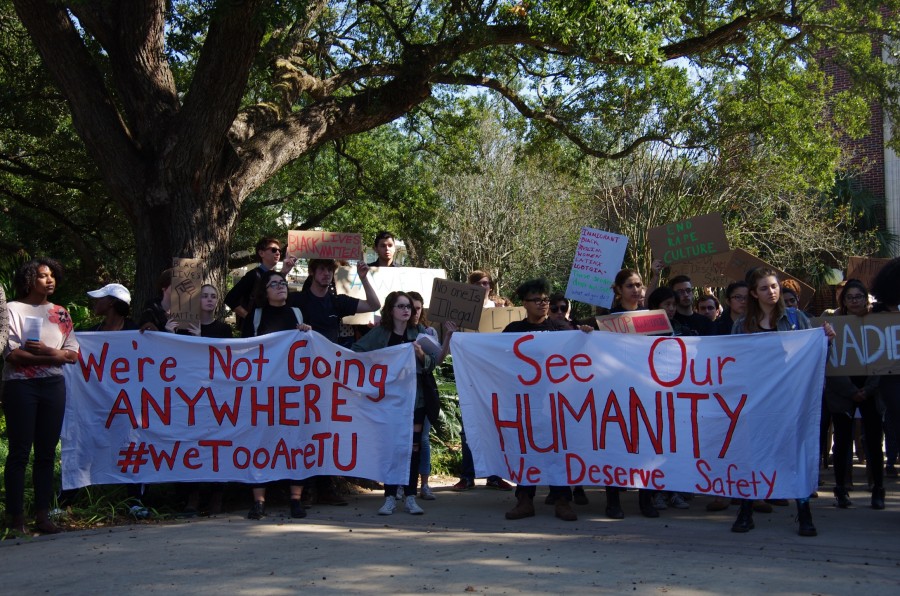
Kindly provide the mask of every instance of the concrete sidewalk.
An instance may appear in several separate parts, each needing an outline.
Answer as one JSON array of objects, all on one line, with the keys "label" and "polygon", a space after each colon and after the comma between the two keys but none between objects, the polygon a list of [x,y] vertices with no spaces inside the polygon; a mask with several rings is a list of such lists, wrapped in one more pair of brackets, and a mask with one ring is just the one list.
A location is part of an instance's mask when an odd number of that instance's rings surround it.
[{"label": "concrete sidewalk", "polygon": [[812,503],[818,538],[798,537],[794,506],[776,507],[772,514],[755,514],[756,529],[743,536],[729,532],[737,507],[716,514],[704,511],[709,497],[694,497],[688,510],[665,510],[657,520],[640,516],[635,491],[623,493],[624,520],[609,520],[604,517],[605,498],[602,489],[588,489],[591,504],[577,507],[579,521],[566,523],[553,517],[553,508],[542,504],[546,489],[538,490],[537,517],[507,522],[503,513],[515,503],[513,495],[483,487],[459,494],[446,487],[436,489],[437,501],[419,501],[427,513],[416,517],[399,510],[389,518],[375,515],[383,500],[380,491],[351,497],[349,507],[312,507],[306,520],[290,520],[285,511],[270,511],[267,520],[249,521],[245,509],[216,517],[182,522],[151,523],[0,542],[0,583],[4,594],[130,594],[153,592],[203,594],[380,593],[581,593],[686,594],[734,593],[749,594],[898,594],[900,588],[900,488],[896,479],[888,479],[887,510],[875,511],[868,507],[869,493],[853,492],[854,509],[837,510],[826,486]]}]

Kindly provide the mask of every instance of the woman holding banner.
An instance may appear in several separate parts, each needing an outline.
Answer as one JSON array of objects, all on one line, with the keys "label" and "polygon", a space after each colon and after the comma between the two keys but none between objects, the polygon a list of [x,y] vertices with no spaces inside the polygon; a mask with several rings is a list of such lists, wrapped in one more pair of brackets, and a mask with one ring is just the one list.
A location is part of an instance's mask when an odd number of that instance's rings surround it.
[{"label": "woman holding banner", "polygon": [[[386,298],[382,308],[380,325],[374,328],[354,344],[352,350],[359,352],[366,352],[407,343],[411,343],[415,353],[417,373],[416,395],[411,397],[415,402],[413,420],[413,441],[409,469],[409,478],[404,490],[406,511],[414,515],[421,515],[425,511],[416,503],[416,490],[421,454],[421,441],[426,412],[423,388],[423,374],[433,372],[437,360],[426,353],[416,341],[419,334],[424,332],[424,327],[420,323],[412,327],[409,323],[412,317],[413,299],[405,292],[396,291],[390,293]],[[384,489],[385,503],[378,511],[378,515],[390,515],[395,511],[398,486],[385,484]]]},{"label": "woman holding banner", "polygon": [[[831,415],[834,432],[834,444],[833,448],[835,481],[834,493],[837,507],[848,508],[851,504],[846,486],[851,466],[853,438],[854,415],[858,407],[861,414],[866,444],[866,468],[873,485],[871,504],[872,509],[885,509],[885,497],[882,441],[884,408],[879,390],[880,375],[862,376],[826,376],[824,396],[826,404]],[[861,281],[852,279],[847,281],[841,294],[836,315],[863,317],[869,314],[868,291]]]},{"label": "woman holding banner", "polygon": [[[746,315],[736,321],[731,334],[771,332],[810,329],[809,319],[801,312],[786,308],[781,293],[781,288],[776,271],[768,267],[758,267],[747,272],[746,279],[750,293]],[[817,531],[813,523],[808,497],[796,499],[797,504],[800,536],[817,536]],[[745,533],[755,527],[752,517],[753,511],[753,500],[742,500],[738,516],[732,527],[732,532]],[[829,339],[834,338],[834,330],[827,322],[822,328]]]},{"label": "woman holding banner", "polygon": [[49,513],[53,491],[55,452],[60,436],[66,404],[66,390],[62,367],[77,362],[79,347],[73,331],[72,319],[66,309],[49,301],[62,277],[62,267],[57,261],[47,258],[39,258],[26,263],[16,272],[14,280],[17,299],[8,303],[9,327],[8,342],[3,352],[5,363],[3,370],[4,389],[3,402],[9,449],[4,469],[7,514],[10,518],[9,527],[14,533],[25,535],[24,497],[26,468],[33,447],[34,457],[32,470],[36,528],[41,533],[54,534],[60,531],[51,519]]},{"label": "woman holding banner", "polygon": [[[287,305],[288,284],[283,274],[272,270],[267,270],[259,275],[253,297],[254,308],[243,321],[242,338],[255,337],[276,332],[293,330],[308,331],[312,328],[304,323],[300,309]],[[303,518],[307,515],[301,503],[303,484],[298,480],[290,480],[290,514],[292,518]],[[265,505],[266,485],[253,485],[252,492],[254,501],[248,514],[248,519],[261,519],[266,516]]]},{"label": "woman holding banner", "polygon": [[[646,289],[639,273],[632,269],[622,269],[616,275],[612,289],[615,295],[615,299],[610,314],[629,312],[640,310],[644,310],[643,305]],[[614,486],[606,486],[607,503],[605,513],[610,519],[623,519],[625,515],[621,505],[620,498],[621,488]],[[646,489],[638,489],[639,507],[643,516],[650,518],[656,518],[660,515],[653,503],[653,491]],[[654,277],[658,274],[658,270]]]}]

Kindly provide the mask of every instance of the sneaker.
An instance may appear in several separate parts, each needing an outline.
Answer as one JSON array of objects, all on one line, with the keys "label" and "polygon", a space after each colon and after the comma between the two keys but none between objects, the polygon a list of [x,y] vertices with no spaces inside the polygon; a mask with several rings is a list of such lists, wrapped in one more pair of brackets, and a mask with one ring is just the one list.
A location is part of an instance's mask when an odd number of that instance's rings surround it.
[{"label": "sneaker", "polygon": [[138,503],[129,507],[129,513],[134,519],[139,520],[145,520],[149,519],[152,515],[151,511],[147,507],[142,504]]},{"label": "sneaker", "polygon": [[405,493],[404,489],[402,486],[398,486],[395,494],[395,498],[397,501],[401,501],[404,499]]},{"label": "sneaker", "polygon": [[465,478],[461,478],[456,484],[451,487],[453,491],[464,491],[473,489],[475,486],[474,480]]},{"label": "sneaker", "polygon": [[424,500],[437,500],[431,488],[428,484],[422,484],[420,491],[420,498]]},{"label": "sneaker", "polygon": [[505,491],[509,491],[513,490],[513,486],[502,478],[498,478],[494,479],[488,479],[486,483],[486,487],[498,490]]},{"label": "sneaker", "polygon": [[300,499],[290,499],[290,517],[296,519],[301,519],[306,517],[307,515],[305,508],[303,507]]},{"label": "sneaker", "polygon": [[262,519],[266,517],[265,506],[264,501],[256,501],[251,507],[248,513],[248,519],[253,519],[257,520]]},{"label": "sneaker", "polygon": [[662,492],[658,492],[654,495],[652,503],[654,507],[658,510],[666,510],[668,506],[667,505],[665,497]]},{"label": "sneaker", "polygon": [[405,507],[408,513],[415,515],[419,515],[424,514],[424,510],[417,504],[416,500],[415,495],[411,495],[405,498]]},{"label": "sneaker", "polygon": [[394,496],[387,496],[383,505],[378,511],[378,515],[392,515],[396,507],[396,500]]},{"label": "sneaker", "polygon": [[673,493],[669,500],[669,504],[674,508],[679,509],[688,509],[689,505],[684,499],[681,494],[677,493]]}]

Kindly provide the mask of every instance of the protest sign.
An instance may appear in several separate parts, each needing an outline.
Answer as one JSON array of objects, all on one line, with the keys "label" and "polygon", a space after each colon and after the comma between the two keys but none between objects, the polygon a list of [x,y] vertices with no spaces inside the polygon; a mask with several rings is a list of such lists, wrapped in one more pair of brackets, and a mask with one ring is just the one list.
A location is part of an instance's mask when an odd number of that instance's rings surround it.
[{"label": "protest sign", "polygon": [[354,233],[343,233],[309,230],[289,230],[287,251],[289,255],[299,258],[314,259],[362,260],[362,238],[360,234]]},{"label": "protest sign", "polygon": [[[406,267],[370,267],[368,276],[377,296],[383,304],[388,294],[393,291],[415,291],[422,295],[425,305],[429,304],[434,279],[442,279],[447,277],[444,269],[429,269]],[[364,300],[365,292],[355,267],[339,267],[335,273],[335,286],[339,294],[344,294]],[[365,313],[343,318],[344,324],[354,324],[363,325],[371,323],[374,319],[373,313]]]},{"label": "protest sign", "polygon": [[749,499],[806,497],[817,488],[819,423],[827,341],[820,328],[801,331],[721,337],[654,337],[577,332],[486,334],[454,334],[450,341],[465,430],[478,477],[496,474],[525,485],[614,485]]},{"label": "protest sign", "polygon": [[868,288],[870,288],[875,277],[882,267],[888,263],[891,259],[886,258],[860,257],[851,256],[849,258],[846,279],[859,279]]},{"label": "protest sign", "polygon": [[203,260],[190,258],[172,258],[171,306],[169,319],[185,325],[199,325],[201,316],[200,292],[205,278],[205,264]]},{"label": "protest sign", "polygon": [[697,286],[720,287],[725,287],[734,280],[728,278],[728,268],[732,254],[732,251],[693,259],[689,261],[682,261],[672,264],[669,271],[669,279],[679,275],[686,275],[691,278],[693,285]]},{"label": "protest sign", "polygon": [[668,335],[674,333],[669,318],[664,310],[651,310],[649,311],[635,311],[595,317],[599,330],[617,333],[625,333],[645,335]]},{"label": "protest sign", "polygon": [[674,263],[701,257],[707,257],[714,254],[728,252],[729,246],[721,216],[716,213],[699,216],[684,220],[652,228],[648,231],[648,238],[654,259],[660,259],[668,266]]},{"label": "protest sign", "polygon": [[621,268],[628,239],[624,236],[583,226],[565,294],[566,298],[604,307],[611,307],[614,295],[612,288],[615,276]]},{"label": "protest sign", "polygon": [[881,375],[900,375],[900,313],[875,313],[860,317],[854,316],[820,317],[811,319],[811,325],[820,326],[826,322],[832,325],[836,334],[829,348],[828,362],[826,376]]},{"label": "protest sign", "polygon": [[367,353],[355,353],[330,342],[314,332],[287,331],[241,340],[220,340],[163,333],[121,332],[109,333],[79,333],[79,363],[65,367],[67,398],[62,441],[62,476],[65,489],[94,484],[227,481],[255,484],[280,479],[301,479],[318,475],[347,475],[392,484],[407,483],[412,434],[413,399],[416,390],[415,357],[412,343]]},{"label": "protest sign", "polygon": [[752,269],[759,267],[767,267],[775,270],[778,275],[779,281],[783,283],[787,279],[791,279],[797,282],[801,288],[801,292],[799,297],[800,309],[805,308],[813,298],[815,291],[813,287],[802,281],[798,278],[778,269],[752,254],[742,249],[736,249],[731,252],[731,256],[728,266],[728,278],[732,280],[744,280],[747,272]]},{"label": "protest sign", "polygon": [[435,278],[433,283],[430,301],[428,307],[429,320],[436,322],[452,321],[456,323],[459,328],[472,329],[478,329],[486,293],[486,288],[479,286]]},{"label": "protest sign", "polygon": [[512,322],[522,320],[526,318],[526,312],[524,307],[497,307],[493,308],[483,308],[477,332],[484,333],[496,333],[501,332]]}]

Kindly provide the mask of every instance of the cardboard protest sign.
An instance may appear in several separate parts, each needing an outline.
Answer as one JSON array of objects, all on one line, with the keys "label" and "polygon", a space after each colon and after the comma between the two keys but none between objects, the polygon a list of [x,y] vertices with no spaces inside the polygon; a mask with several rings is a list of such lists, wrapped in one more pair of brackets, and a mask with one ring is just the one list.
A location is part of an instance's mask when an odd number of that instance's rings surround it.
[{"label": "cardboard protest sign", "polygon": [[646,335],[658,335],[673,334],[673,329],[665,310],[657,310],[625,312],[595,317],[599,330],[608,332]]},{"label": "cardboard protest sign", "polygon": [[435,278],[433,283],[430,301],[428,305],[429,319],[434,322],[453,321],[461,328],[477,329],[480,323],[481,315],[487,290],[484,287]]},{"label": "cardboard protest sign", "polygon": [[503,331],[507,325],[513,322],[522,320],[526,318],[526,312],[524,307],[497,307],[493,308],[483,308],[477,332],[482,333],[498,333]]},{"label": "cardboard protest sign", "polygon": [[65,489],[98,484],[176,482],[238,482],[254,484],[283,479],[298,480],[317,475],[347,475],[392,484],[406,483],[412,444],[412,420],[417,379],[414,346],[405,344],[367,353],[354,353],[330,342],[315,332],[286,331],[248,339],[213,339],[173,334],[120,331],[111,333],[78,333],[80,362],[65,368],[67,399],[63,430],[62,477]]},{"label": "cardboard protest sign", "polygon": [[712,213],[652,228],[648,232],[648,238],[654,259],[661,259],[667,266],[678,262],[730,251],[723,222],[720,214]]},{"label": "cardboard protest sign", "polygon": [[675,263],[669,269],[669,279],[678,275],[686,275],[691,278],[693,285],[697,286],[720,287],[725,287],[734,280],[728,278],[728,266],[732,256],[732,251],[693,259],[689,261],[682,261]]},{"label": "cardboard protest sign", "polygon": [[624,236],[583,226],[565,294],[566,298],[604,307],[611,307],[614,296],[612,288],[615,276],[621,268],[624,257],[628,239]]},{"label": "cardboard protest sign", "polygon": [[181,324],[188,325],[199,325],[201,318],[201,308],[200,295],[205,276],[205,262],[200,259],[172,258],[172,279],[170,320],[174,320]]},{"label": "cardboard protest sign", "polygon": [[778,269],[752,254],[742,249],[736,249],[731,252],[731,256],[728,267],[728,277],[732,280],[744,280],[747,272],[752,269],[764,266],[775,270],[778,274],[779,280],[782,282],[787,279],[793,279],[800,285],[801,293],[799,297],[799,301],[801,309],[806,307],[813,298],[815,291],[813,287],[807,284],[798,278]]},{"label": "cardboard protest sign", "polygon": [[817,487],[819,424],[827,345],[820,329],[722,337],[651,337],[577,332],[494,334],[454,334],[451,339],[455,375],[465,429],[477,477],[498,474],[520,484],[621,486],[750,499],[807,497]]},{"label": "cardboard protest sign", "polygon": [[826,321],[832,325],[836,334],[830,345],[826,372],[827,376],[880,375],[900,375],[900,313],[876,313],[860,317],[855,316],[819,317],[811,319],[813,326],[822,326]]},{"label": "cardboard protest sign", "polygon": [[362,260],[362,239],[361,234],[328,232],[324,231],[289,230],[287,252],[290,255],[298,258],[317,259]]},{"label": "cardboard protest sign", "polygon": [[859,257],[851,256],[849,258],[846,279],[859,279],[868,288],[870,288],[875,277],[882,267],[892,259],[885,258],[865,257]]},{"label": "cardboard protest sign", "polygon": [[[442,269],[429,269],[406,267],[371,267],[367,274],[375,292],[383,304],[388,294],[393,291],[415,291],[422,295],[425,305],[429,304],[434,280],[446,278],[446,272]],[[361,299],[365,299],[365,292],[355,267],[345,267],[337,268],[335,275],[335,285],[338,293],[347,295]],[[343,318],[343,323],[348,324],[366,325],[374,320],[374,313],[365,313]]]}]

